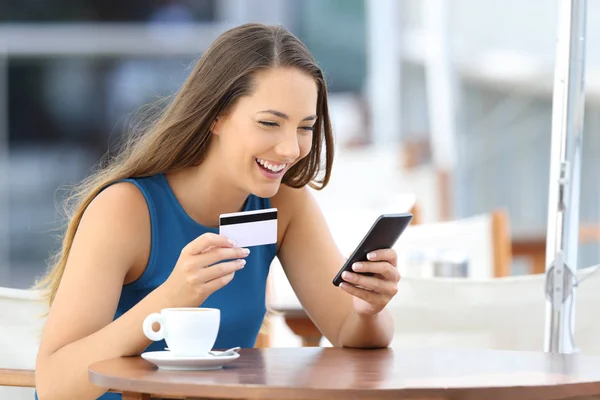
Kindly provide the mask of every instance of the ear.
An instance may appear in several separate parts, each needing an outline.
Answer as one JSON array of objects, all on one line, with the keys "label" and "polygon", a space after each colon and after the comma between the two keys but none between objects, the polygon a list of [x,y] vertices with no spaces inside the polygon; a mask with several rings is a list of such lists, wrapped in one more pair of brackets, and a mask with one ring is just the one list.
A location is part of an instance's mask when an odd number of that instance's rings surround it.
[{"label": "ear", "polygon": [[209,131],[213,134],[219,135],[220,131],[221,121],[220,117],[217,117],[212,123],[209,129]]}]

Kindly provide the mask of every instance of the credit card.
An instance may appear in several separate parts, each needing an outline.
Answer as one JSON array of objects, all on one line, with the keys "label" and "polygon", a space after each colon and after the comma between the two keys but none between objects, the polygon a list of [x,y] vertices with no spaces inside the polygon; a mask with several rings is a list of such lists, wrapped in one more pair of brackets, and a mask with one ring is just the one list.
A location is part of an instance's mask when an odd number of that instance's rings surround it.
[{"label": "credit card", "polygon": [[220,214],[219,234],[224,236],[234,241],[236,246],[241,247],[249,247],[277,243],[277,208],[271,208],[269,209],[248,211],[224,214]]}]

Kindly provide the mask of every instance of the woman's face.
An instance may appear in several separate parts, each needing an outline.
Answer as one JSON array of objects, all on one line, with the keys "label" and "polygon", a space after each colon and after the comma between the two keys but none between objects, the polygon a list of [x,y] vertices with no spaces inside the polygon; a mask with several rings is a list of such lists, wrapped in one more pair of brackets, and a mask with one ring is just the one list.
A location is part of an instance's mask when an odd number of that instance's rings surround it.
[{"label": "woman's face", "polygon": [[315,80],[310,76],[296,69],[290,68],[277,68],[257,73],[254,78],[253,92],[248,96],[241,97],[226,115],[219,117],[212,130],[216,137],[216,149],[227,179],[231,179],[239,187],[260,197],[270,198],[277,193],[283,176],[290,167],[309,154],[311,149],[314,126],[316,122],[316,113],[318,92]]}]

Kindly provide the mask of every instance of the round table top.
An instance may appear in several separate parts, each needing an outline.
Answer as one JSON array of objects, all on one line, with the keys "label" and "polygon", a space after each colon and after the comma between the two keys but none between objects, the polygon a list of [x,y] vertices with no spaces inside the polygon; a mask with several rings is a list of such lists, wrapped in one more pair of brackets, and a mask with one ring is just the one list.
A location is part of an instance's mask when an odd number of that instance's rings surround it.
[{"label": "round table top", "polygon": [[160,370],[140,357],[126,357],[102,361],[90,366],[89,373],[91,382],[106,389],[184,398],[275,399],[381,399],[432,398],[539,399],[562,399],[600,394],[600,357],[577,355],[548,354],[541,352],[507,351],[478,349],[389,349],[368,350],[337,348],[301,348],[242,349],[240,357],[220,370],[208,371],[174,371]]}]

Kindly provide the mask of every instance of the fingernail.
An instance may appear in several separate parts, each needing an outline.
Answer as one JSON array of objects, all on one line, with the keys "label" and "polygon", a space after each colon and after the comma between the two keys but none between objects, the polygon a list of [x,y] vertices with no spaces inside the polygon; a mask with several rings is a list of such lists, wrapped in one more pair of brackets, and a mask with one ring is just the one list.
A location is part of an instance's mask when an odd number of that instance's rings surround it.
[{"label": "fingernail", "polygon": [[242,259],[238,260],[238,261],[240,268],[243,268],[246,263],[246,260]]},{"label": "fingernail", "polygon": [[353,265],[353,270],[358,271],[363,269],[363,265],[360,263],[356,263],[354,264]]},{"label": "fingernail", "polygon": [[368,260],[372,260],[376,258],[376,253],[374,252],[372,252],[367,254],[367,258]]},{"label": "fingernail", "polygon": [[247,248],[243,248],[242,250],[242,254],[244,255],[248,255],[250,252],[251,251]]},{"label": "fingernail", "polygon": [[228,239],[228,243],[233,246],[235,246],[235,241],[231,240],[233,239]]},{"label": "fingernail", "polygon": [[350,273],[346,271],[345,270],[342,274],[342,278],[346,280],[351,280],[353,279],[353,275]]}]

